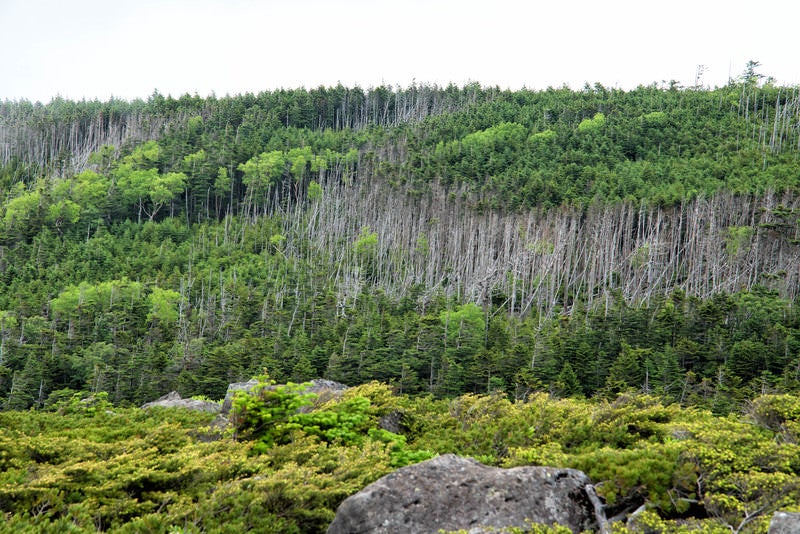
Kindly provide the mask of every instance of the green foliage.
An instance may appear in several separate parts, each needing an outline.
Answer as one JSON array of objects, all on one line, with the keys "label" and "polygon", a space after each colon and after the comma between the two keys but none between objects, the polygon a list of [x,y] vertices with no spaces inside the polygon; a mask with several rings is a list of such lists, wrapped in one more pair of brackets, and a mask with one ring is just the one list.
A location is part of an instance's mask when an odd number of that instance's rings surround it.
[{"label": "green foliage", "polygon": [[239,170],[243,172],[243,176],[242,181],[245,185],[256,193],[262,193],[277,182],[284,175],[286,164],[285,155],[280,151],[273,151],[263,153],[239,165]]},{"label": "green foliage", "polygon": [[647,349],[635,349],[623,343],[621,353],[610,367],[606,381],[605,390],[613,396],[626,391],[635,391],[641,388],[645,381],[645,373],[646,375],[645,363],[651,351]]},{"label": "green foliage", "polygon": [[[88,399],[67,390],[56,396],[49,411],[0,413],[0,509],[19,531],[53,530],[130,532],[187,528],[191,531],[256,530],[267,532],[323,532],[340,501],[393,469],[441,453],[456,452],[506,466],[535,464],[580,468],[590,475],[612,514],[629,512],[646,502],[648,508],[626,527],[615,522],[613,532],[763,532],[772,509],[793,506],[798,497],[798,446],[785,435],[785,423],[797,418],[795,403],[788,395],[753,398],[747,418],[714,416],[709,412],[662,404],[652,397],[623,396],[612,402],[555,398],[539,393],[525,402],[512,402],[498,395],[466,395],[450,401],[394,396],[387,385],[371,383],[315,406],[299,384],[278,388],[264,379],[253,394],[236,398],[237,440],[209,427],[213,414],[180,410],[143,410],[112,407],[104,393]],[[378,415],[402,412],[401,435],[376,426]],[[557,532],[559,527],[530,526],[525,532]]]},{"label": "green foliage", "polygon": [[372,231],[369,227],[363,227],[359,236],[353,245],[355,253],[361,258],[365,260],[373,258],[376,252],[378,243],[378,238],[377,233]]},{"label": "green foliage", "polygon": [[556,132],[548,129],[544,131],[531,134],[527,141],[532,144],[545,144],[554,142],[557,138]]},{"label": "green foliage", "polygon": [[162,207],[174,200],[185,188],[187,181],[187,176],[182,172],[174,172],[160,173],[157,166],[163,151],[156,141],[148,141],[138,147],[129,155],[122,159],[120,165],[114,170],[115,188],[119,193],[123,202],[137,207],[140,220],[142,212],[146,214],[149,220],[153,220]]},{"label": "green foliage", "polygon": [[150,311],[147,316],[148,320],[154,322],[161,322],[167,325],[174,324],[177,320],[179,316],[177,306],[180,299],[180,294],[172,290],[153,287],[148,295],[147,300],[150,306]]},{"label": "green foliage", "polygon": [[[406,447],[406,437],[377,427],[377,417],[386,414],[394,403],[388,388],[375,383],[355,388],[339,399],[334,398],[321,405],[309,409],[317,395],[304,392],[310,384],[289,384],[275,387],[266,377],[261,377],[259,385],[249,394],[239,392],[234,401],[234,423],[238,435],[243,438],[258,440],[252,451],[265,455],[274,447],[291,443],[306,436],[314,437],[322,443],[342,447],[364,446],[368,442],[384,443],[389,455],[389,465],[399,467],[427,459],[434,454],[425,450],[411,450]],[[373,406],[371,399],[378,404]]]},{"label": "green foliage", "polygon": [[370,404],[369,400],[363,397],[357,397],[336,403],[328,409],[317,410],[306,413],[299,413],[291,417],[289,424],[285,426],[288,431],[295,429],[318,437],[322,440],[329,443],[341,443],[345,445],[353,445],[361,443],[370,426],[368,411]]},{"label": "green foliage", "polygon": [[263,375],[251,394],[244,392],[237,392],[233,402],[234,424],[239,435],[246,439],[258,439],[262,445],[257,451],[261,451],[277,443],[281,443],[287,439],[292,428],[291,423],[300,408],[311,404],[313,395],[301,393],[305,387],[301,384],[289,384],[275,387],[273,382]]},{"label": "green foliage", "polygon": [[382,444],[348,449],[329,449],[308,437],[273,450],[270,458],[247,456],[248,446],[227,439],[212,441],[197,439],[198,425],[208,424],[211,416],[173,410],[144,412],[114,408],[113,412],[38,414],[35,422],[22,422],[26,414],[1,414],[3,432],[0,436],[0,458],[5,464],[0,480],[0,509],[7,515],[5,525],[13,524],[18,531],[53,530],[131,532],[203,531],[320,532],[326,528],[338,503],[351,493],[388,471],[388,456]]},{"label": "green foliage", "polygon": [[113,405],[108,400],[108,392],[100,392],[87,396],[69,389],[53,391],[48,398],[47,407],[61,414],[79,414],[91,417],[112,409]]},{"label": "green foliage", "polygon": [[731,530],[727,525],[712,521],[663,520],[660,516],[652,510],[646,510],[637,515],[630,526],[623,525],[620,523],[614,523],[612,527],[613,534],[637,534],[643,532],[648,533],[671,534],[730,534]]},{"label": "green foliage", "polygon": [[586,119],[582,120],[578,127],[578,131],[581,133],[600,132],[605,125],[606,121],[604,113],[596,113],[592,119]]},{"label": "green foliage", "polygon": [[754,234],[754,228],[747,226],[740,227],[729,227],[725,241],[726,252],[731,256],[736,256],[739,252],[749,252],[751,240]]},{"label": "green foliage", "polygon": [[746,410],[747,415],[758,425],[778,434],[788,443],[797,443],[800,439],[800,400],[794,395],[765,395],[754,399],[748,406]]},{"label": "green foliage", "polygon": [[649,126],[658,127],[662,127],[666,125],[668,118],[666,113],[662,111],[655,111],[644,114],[642,118],[645,124]]},{"label": "green foliage", "polygon": [[309,182],[307,196],[309,200],[314,201],[321,199],[323,194],[323,190],[321,185],[317,182],[313,180]]},{"label": "green foliage", "polygon": [[230,190],[232,183],[231,179],[226,168],[224,167],[219,167],[216,178],[214,182],[214,191],[217,197],[224,197]]},{"label": "green foliage", "polygon": [[29,236],[38,229],[36,224],[40,224],[39,218],[42,207],[42,200],[40,191],[27,191],[20,187],[16,187],[17,191],[16,195],[5,203],[4,208],[3,223],[4,231],[18,236],[25,237]]},{"label": "green foliage", "polygon": [[378,256],[378,237],[377,232],[373,232],[368,226],[362,227],[360,233],[353,244],[353,250],[360,270],[367,279],[372,279],[376,273]]},{"label": "green foliage", "polygon": [[[740,524],[760,521],[772,511],[791,502],[797,491],[797,470],[785,461],[795,454],[796,444],[787,442],[777,447],[771,434],[755,434],[736,418],[716,418],[707,412],[698,412],[663,405],[648,397],[621,397],[611,404],[588,403],[573,400],[559,401],[541,396],[517,405],[485,404],[489,399],[460,398],[458,405],[449,407],[449,416],[440,420],[427,415],[422,427],[415,430],[417,444],[433,445],[438,452],[454,452],[478,456],[482,450],[484,460],[497,459],[496,451],[507,451],[503,465],[559,465],[582,469],[595,481],[610,510],[632,509],[644,502],[668,518],[684,515],[699,501],[716,520],[693,528],[707,528],[713,533],[721,524],[737,528]],[[778,472],[768,484],[769,473]],[[529,429],[527,435],[518,429]],[[670,528],[680,529],[675,523]]]}]

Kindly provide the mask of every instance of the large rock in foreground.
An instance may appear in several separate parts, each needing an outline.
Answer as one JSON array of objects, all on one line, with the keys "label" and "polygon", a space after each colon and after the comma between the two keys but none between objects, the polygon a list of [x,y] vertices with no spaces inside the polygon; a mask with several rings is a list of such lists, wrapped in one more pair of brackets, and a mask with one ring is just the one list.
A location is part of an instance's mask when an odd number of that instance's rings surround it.
[{"label": "large rock in foreground", "polygon": [[800,513],[779,512],[775,512],[771,520],[768,533],[771,534],[797,534],[800,530]]},{"label": "large rock in foreground", "polygon": [[338,509],[334,520],[327,530],[328,534],[370,534],[403,532],[432,533],[464,529],[469,532],[480,532],[507,527],[525,527],[528,521],[547,525],[558,524],[569,527],[575,534],[585,530],[605,531],[605,516],[586,475],[578,470],[543,467],[520,467],[509,469],[488,467],[474,460],[448,454],[414,465],[402,468],[380,479],[344,501]]}]

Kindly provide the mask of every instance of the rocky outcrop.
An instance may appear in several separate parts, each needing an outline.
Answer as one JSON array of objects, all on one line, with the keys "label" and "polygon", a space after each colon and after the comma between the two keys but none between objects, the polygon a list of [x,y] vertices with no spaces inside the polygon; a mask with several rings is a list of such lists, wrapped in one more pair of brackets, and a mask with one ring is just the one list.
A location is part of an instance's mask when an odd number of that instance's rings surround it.
[{"label": "rocky outcrop", "polygon": [[348,389],[348,386],[332,380],[324,379],[314,379],[309,382],[307,387],[301,393],[313,393],[317,395],[317,400],[320,402],[324,402],[331,399],[340,397],[343,392]]},{"label": "rocky outcrop", "polygon": [[[172,408],[182,408],[217,413],[226,418],[231,410],[234,396],[237,391],[251,392],[259,383],[256,378],[249,381],[229,384],[223,403],[190,399],[183,399],[175,390],[155,400],[142,405],[142,410],[158,406]],[[334,381],[323,379],[316,379],[309,382],[307,386],[299,393],[313,393],[317,395],[317,402],[321,403],[339,396],[348,386]],[[279,387],[275,385],[269,387]]]},{"label": "rocky outcrop", "polygon": [[586,474],[576,470],[545,467],[520,467],[509,469],[488,467],[474,460],[448,454],[414,465],[402,468],[380,479],[344,501],[338,509],[334,520],[327,530],[328,534],[367,533],[373,534],[403,532],[436,533],[440,531],[463,530],[476,533],[509,527],[525,527],[527,522],[564,525],[576,533],[586,530],[607,532],[605,514]]},{"label": "rocky outcrop", "polygon": [[220,404],[215,402],[190,399],[183,399],[177,392],[173,391],[165,395],[154,401],[145,404],[140,407],[143,409],[147,409],[155,407],[179,408],[216,413],[220,412]]},{"label": "rocky outcrop", "polygon": [[406,429],[403,420],[403,413],[399,411],[394,410],[379,418],[378,423],[379,428],[398,434],[404,433]]},{"label": "rocky outcrop", "polygon": [[225,397],[222,404],[221,413],[222,415],[227,416],[232,408],[233,399],[237,391],[242,391],[249,392],[253,390],[255,386],[259,383],[257,379],[252,379],[246,382],[233,383],[229,384]]},{"label": "rocky outcrop", "polygon": [[[331,380],[323,379],[314,379],[309,382],[308,385],[301,393],[313,393],[317,395],[318,402],[324,402],[341,394],[348,386]],[[222,404],[221,413],[226,416],[230,411],[232,407],[233,399],[237,391],[251,392],[259,383],[257,379],[252,379],[246,382],[234,383],[229,385],[226,395]],[[277,385],[269,387],[279,387]]]},{"label": "rocky outcrop", "polygon": [[800,532],[800,513],[779,512],[775,512],[770,523],[768,533],[771,534],[796,534]]}]

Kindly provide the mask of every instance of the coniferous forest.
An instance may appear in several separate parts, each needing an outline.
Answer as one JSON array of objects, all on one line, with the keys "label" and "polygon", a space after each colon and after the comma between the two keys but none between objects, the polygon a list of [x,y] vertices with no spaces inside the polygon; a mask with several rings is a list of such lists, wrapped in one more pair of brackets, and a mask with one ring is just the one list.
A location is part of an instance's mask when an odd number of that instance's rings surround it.
[{"label": "coniferous forest", "polygon": [[[495,465],[539,464],[578,467],[603,484],[603,498],[621,514],[646,504],[649,533],[704,527],[709,532],[765,532],[768,511],[798,507],[800,386],[800,88],[777,86],[751,62],[740,77],[717,89],[656,84],[625,90],[586,85],[583,89],[509,90],[481,86],[325,87],[219,97],[151,95],[147,100],[0,102],[0,467],[0,509],[17,529],[59,528],[65,531],[324,531],[341,499],[398,466],[448,451],[471,455]],[[323,377],[356,387],[344,399],[320,408],[337,432],[323,432],[319,421],[298,420],[255,434],[240,420],[237,433],[210,441],[198,428],[211,422],[198,416],[135,408],[173,390],[186,397],[221,400],[229,384],[256,376],[287,384]],[[393,410],[404,413],[404,433],[395,434],[376,428],[377,418]],[[314,490],[291,483],[306,479]]]}]

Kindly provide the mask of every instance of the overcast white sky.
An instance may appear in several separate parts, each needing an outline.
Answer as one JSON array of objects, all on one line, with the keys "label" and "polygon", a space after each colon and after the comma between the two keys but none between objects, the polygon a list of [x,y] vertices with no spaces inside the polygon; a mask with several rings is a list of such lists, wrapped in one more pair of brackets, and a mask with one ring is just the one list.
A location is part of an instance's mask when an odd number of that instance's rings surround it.
[{"label": "overcast white sky", "polygon": [[585,82],[629,89],[641,84],[673,80],[692,86],[698,64],[707,66],[703,81],[708,86],[725,85],[729,76],[738,76],[751,58],[761,63],[760,72],[788,85],[800,84],[800,0],[546,0],[392,0],[0,0],[0,99],[49,102],[56,94],[69,99],[147,98],[156,89],[163,94],[237,94],[271,89],[344,85],[366,88],[383,83],[405,87],[413,82],[463,85],[472,81],[508,88],[582,87]]}]

